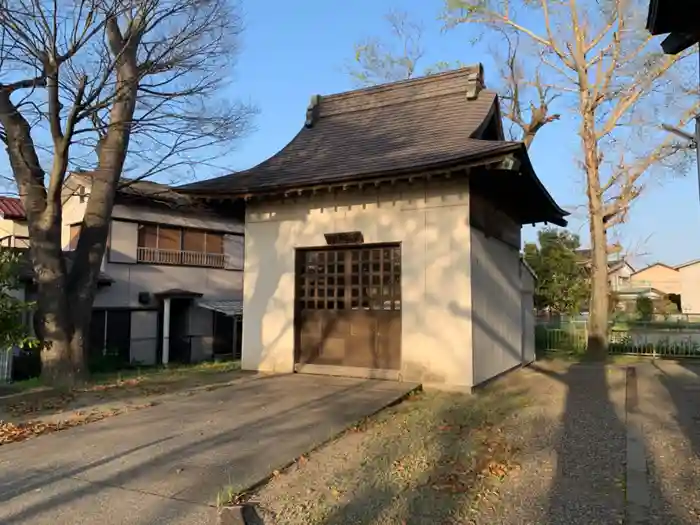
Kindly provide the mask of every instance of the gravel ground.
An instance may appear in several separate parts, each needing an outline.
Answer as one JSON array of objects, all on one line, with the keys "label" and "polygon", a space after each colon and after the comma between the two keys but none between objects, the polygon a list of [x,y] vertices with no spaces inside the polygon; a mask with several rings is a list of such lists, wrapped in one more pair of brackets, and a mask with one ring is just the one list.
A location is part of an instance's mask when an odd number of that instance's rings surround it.
[{"label": "gravel ground", "polygon": [[547,366],[544,371],[529,369],[510,374],[475,396],[426,392],[385,412],[360,430],[348,433],[278,475],[251,497],[275,523],[292,525],[337,524],[407,525],[494,524],[618,524],[624,513],[623,481],[625,448],[623,420],[619,411],[624,409],[624,372],[618,369],[608,372],[603,368],[580,367],[559,364]]},{"label": "gravel ground", "polygon": [[526,382],[533,402],[509,421],[504,430],[511,438],[512,446],[519,450],[520,469],[505,480],[499,490],[497,499],[482,503],[475,522],[481,524],[536,525],[615,524],[622,523],[624,518],[624,475],[625,453],[624,400],[624,369],[589,365],[569,365],[565,363],[540,364],[513,380]]},{"label": "gravel ground", "polygon": [[700,522],[700,438],[700,380],[686,376],[675,366],[669,366],[666,374],[652,366],[638,367],[640,400],[640,408],[649,464],[651,501],[650,522],[669,525],[695,524]]}]

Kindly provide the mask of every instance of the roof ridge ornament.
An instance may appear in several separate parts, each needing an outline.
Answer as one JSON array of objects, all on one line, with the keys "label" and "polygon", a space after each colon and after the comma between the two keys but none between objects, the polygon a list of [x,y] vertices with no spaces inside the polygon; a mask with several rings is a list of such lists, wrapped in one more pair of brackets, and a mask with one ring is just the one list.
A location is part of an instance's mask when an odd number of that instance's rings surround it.
[{"label": "roof ridge ornament", "polygon": [[307,108],[306,115],[305,128],[311,128],[315,123],[318,119],[320,106],[321,96],[317,94],[311,96],[310,102]]},{"label": "roof ridge ornament", "polygon": [[476,67],[473,67],[467,77],[467,100],[473,100],[477,99],[480,91],[485,89],[483,64],[479,63]]}]

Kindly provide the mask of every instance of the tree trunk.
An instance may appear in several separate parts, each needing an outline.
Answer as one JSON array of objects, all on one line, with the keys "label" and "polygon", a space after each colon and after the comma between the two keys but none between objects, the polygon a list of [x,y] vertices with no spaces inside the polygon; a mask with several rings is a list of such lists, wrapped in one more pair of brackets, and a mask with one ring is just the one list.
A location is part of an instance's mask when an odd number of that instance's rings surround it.
[{"label": "tree trunk", "polygon": [[604,214],[600,181],[598,147],[595,132],[594,110],[584,103],[582,112],[583,120],[581,132],[584,154],[587,183],[587,192],[589,211],[589,227],[592,252],[591,263],[591,295],[589,309],[588,332],[588,356],[601,361],[607,357],[608,337],[608,316],[609,312],[608,293],[607,252],[607,235],[603,218]]},{"label": "tree trunk", "polygon": [[608,339],[608,320],[609,312],[608,283],[606,240],[606,232],[601,216],[591,214],[590,229],[593,257],[591,279],[591,293],[588,329],[588,353],[591,358],[601,361],[607,357]]},{"label": "tree trunk", "polygon": [[[60,213],[52,217],[48,216],[29,221],[32,261],[38,289],[37,320],[38,336],[42,342],[42,379],[48,384],[60,386],[70,386],[85,379],[87,375],[84,356],[84,322],[89,323],[90,309],[85,309],[83,304],[70,290],[64,257],[61,247],[61,222]],[[50,215],[51,210],[46,210],[44,215]]]},{"label": "tree trunk", "polygon": [[116,88],[114,101],[109,111],[109,124],[97,147],[98,167],[93,173],[91,190],[71,268],[67,271],[62,246],[62,201],[61,192],[68,163],[70,132],[64,137],[59,127],[51,130],[54,141],[54,164],[49,177],[48,192],[45,180],[47,175],[41,167],[31,133],[31,126],[11,100],[11,91],[0,88],[0,117],[12,169],[26,211],[31,244],[32,263],[38,291],[36,328],[42,343],[42,377],[48,384],[70,386],[87,377],[86,353],[92,309],[100,267],[104,255],[116,190],[127,153],[136,101],[140,71],[137,64],[138,47],[142,33],[146,28],[142,18],[139,26],[130,27],[128,39],[123,36],[115,16],[107,21],[106,29],[111,51],[115,57]]}]

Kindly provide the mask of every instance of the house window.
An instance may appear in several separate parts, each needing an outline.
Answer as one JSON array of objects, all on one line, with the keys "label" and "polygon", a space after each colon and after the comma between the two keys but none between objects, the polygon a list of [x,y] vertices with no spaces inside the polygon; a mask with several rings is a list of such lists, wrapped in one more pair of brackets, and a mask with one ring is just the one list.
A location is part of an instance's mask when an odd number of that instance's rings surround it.
[{"label": "house window", "polygon": [[76,250],[78,242],[81,228],[81,224],[75,224],[70,226],[69,250]]},{"label": "house window", "polygon": [[224,237],[222,233],[163,225],[141,224],[138,230],[138,262],[157,264],[225,268],[225,258],[223,242]]}]

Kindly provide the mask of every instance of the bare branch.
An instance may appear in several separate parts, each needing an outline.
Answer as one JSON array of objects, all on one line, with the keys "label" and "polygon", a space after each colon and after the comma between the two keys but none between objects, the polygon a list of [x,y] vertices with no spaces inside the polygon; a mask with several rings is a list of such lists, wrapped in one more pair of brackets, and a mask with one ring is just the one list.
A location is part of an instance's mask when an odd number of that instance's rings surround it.
[{"label": "bare branch", "polygon": [[[79,367],[83,355],[70,356],[72,341],[87,330],[95,287],[105,247],[110,218],[122,174],[133,171],[136,179],[158,174],[174,178],[216,155],[216,147],[229,147],[246,132],[254,109],[230,98],[230,83],[241,26],[234,0],[78,0],[8,0],[0,6],[0,138],[5,142],[14,178],[27,211],[33,263],[39,286],[39,309],[44,319],[45,337],[58,345],[63,360]],[[62,193],[68,172],[82,170],[93,173],[87,207],[70,271],[66,271],[61,242]]]},{"label": "bare branch", "polygon": [[[532,123],[543,122],[537,109],[549,110],[549,95],[557,95],[557,103],[568,109],[575,108],[569,116],[577,125],[581,149],[580,163],[585,174],[589,229],[593,251],[592,266],[592,299],[589,331],[591,348],[604,350],[607,328],[607,232],[627,221],[632,204],[648,187],[645,176],[655,169],[679,165],[688,147],[677,143],[672,137],[661,135],[658,118],[659,108],[664,109],[663,121],[682,124],[699,110],[697,97],[689,94],[697,90],[697,65],[686,66],[687,53],[676,56],[665,56],[645,30],[644,20],[648,4],[639,0],[613,0],[602,2],[587,0],[538,0],[521,3],[516,11],[506,2],[494,0],[447,0],[445,19],[448,28],[463,24],[476,25],[500,39],[505,32],[523,36],[532,45],[525,51],[518,45],[518,59],[531,69],[528,75],[514,76],[511,60],[507,62],[510,101],[518,105],[503,112],[527,133],[523,111],[529,105]],[[526,97],[520,77],[534,78],[535,87]],[[618,159],[613,165],[605,160],[606,156]]]},{"label": "bare branch", "polygon": [[412,22],[409,18],[407,13],[400,11],[393,11],[385,16],[393,41],[389,44],[376,38],[369,38],[355,46],[354,64],[349,67],[350,74],[360,85],[372,85],[380,83],[407,79],[413,77],[417,71],[417,67],[424,55],[424,50],[422,45],[423,27],[419,24]]}]

